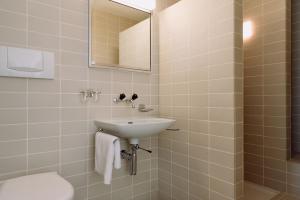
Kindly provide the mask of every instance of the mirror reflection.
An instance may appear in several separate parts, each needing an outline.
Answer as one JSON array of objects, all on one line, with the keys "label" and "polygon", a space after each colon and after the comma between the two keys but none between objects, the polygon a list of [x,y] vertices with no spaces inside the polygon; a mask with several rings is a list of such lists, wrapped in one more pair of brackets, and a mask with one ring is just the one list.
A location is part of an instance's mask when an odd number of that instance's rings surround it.
[{"label": "mirror reflection", "polygon": [[108,0],[91,0],[90,3],[90,46],[90,50],[89,54],[90,60],[90,67],[112,67],[133,69],[137,70],[150,71],[151,65],[151,14],[147,12],[130,7]]}]

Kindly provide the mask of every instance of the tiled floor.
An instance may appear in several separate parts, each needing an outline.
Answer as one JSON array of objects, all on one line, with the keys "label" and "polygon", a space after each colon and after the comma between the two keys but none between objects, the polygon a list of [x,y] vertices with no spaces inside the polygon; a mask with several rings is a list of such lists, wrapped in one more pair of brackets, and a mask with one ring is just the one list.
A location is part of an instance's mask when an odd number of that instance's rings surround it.
[{"label": "tiled floor", "polygon": [[269,188],[252,183],[248,182],[245,182],[244,194],[244,200],[270,200],[280,194],[279,193],[279,192]]}]

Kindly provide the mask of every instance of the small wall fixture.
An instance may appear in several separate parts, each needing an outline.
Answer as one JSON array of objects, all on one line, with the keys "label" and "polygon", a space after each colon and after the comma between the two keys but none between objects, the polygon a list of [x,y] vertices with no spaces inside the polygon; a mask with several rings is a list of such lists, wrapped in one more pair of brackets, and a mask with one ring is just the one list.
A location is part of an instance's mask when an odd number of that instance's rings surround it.
[{"label": "small wall fixture", "polygon": [[155,9],[156,5],[156,0],[111,0],[111,1],[128,6],[136,9],[141,10],[146,12],[151,13],[151,11]]},{"label": "small wall fixture", "polygon": [[100,91],[95,91],[92,89],[87,89],[89,90],[84,90],[80,91],[80,93],[82,97],[83,102],[87,102],[88,100],[88,98],[93,98],[96,103],[98,100],[98,95],[102,94],[101,93]]},{"label": "small wall fixture", "polygon": [[253,31],[254,33],[253,29],[253,25],[252,21],[248,20],[248,21],[243,22],[243,39],[244,41],[250,39],[253,35]]}]

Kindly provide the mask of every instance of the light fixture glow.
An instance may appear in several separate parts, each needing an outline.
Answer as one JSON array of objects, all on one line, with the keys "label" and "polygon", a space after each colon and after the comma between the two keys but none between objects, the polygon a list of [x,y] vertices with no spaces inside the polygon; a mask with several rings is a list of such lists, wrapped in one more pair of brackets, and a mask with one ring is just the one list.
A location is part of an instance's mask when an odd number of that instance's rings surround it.
[{"label": "light fixture glow", "polygon": [[155,9],[156,5],[156,0],[111,0],[114,2],[118,3],[131,7],[141,10],[142,10],[149,13],[153,10]]},{"label": "light fixture glow", "polygon": [[250,39],[253,35],[253,25],[252,21],[247,21],[243,22],[243,40],[245,40]]}]

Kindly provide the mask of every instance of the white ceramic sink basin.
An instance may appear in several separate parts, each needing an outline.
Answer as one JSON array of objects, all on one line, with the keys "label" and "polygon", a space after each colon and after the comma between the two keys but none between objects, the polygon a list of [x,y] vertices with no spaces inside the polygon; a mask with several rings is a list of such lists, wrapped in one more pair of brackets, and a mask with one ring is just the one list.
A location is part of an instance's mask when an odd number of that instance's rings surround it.
[{"label": "white ceramic sink basin", "polygon": [[115,135],[122,138],[126,138],[129,139],[130,144],[138,144],[138,139],[143,137],[152,136],[158,134],[169,127],[176,121],[172,119],[160,118],[143,118],[141,119],[134,119],[112,120],[96,120],[95,123],[99,128],[110,131]]}]

